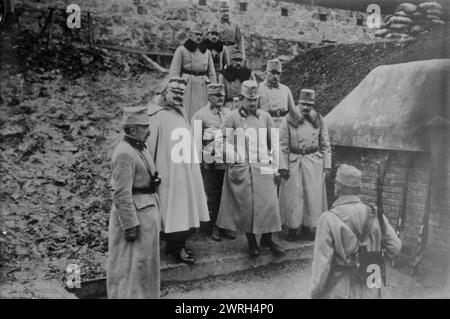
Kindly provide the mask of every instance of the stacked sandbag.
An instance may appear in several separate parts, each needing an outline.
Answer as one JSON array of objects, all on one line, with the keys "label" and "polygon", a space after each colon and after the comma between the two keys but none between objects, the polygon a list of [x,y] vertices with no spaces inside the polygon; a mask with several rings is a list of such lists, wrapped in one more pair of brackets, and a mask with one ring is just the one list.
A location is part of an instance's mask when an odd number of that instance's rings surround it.
[{"label": "stacked sandbag", "polygon": [[413,36],[426,32],[434,26],[446,24],[441,20],[442,12],[442,7],[438,3],[432,2],[425,2],[418,5],[419,6],[409,3],[403,3],[399,5],[394,15],[386,16],[385,23],[375,34],[375,36],[385,38],[393,38],[406,41],[411,40]]}]

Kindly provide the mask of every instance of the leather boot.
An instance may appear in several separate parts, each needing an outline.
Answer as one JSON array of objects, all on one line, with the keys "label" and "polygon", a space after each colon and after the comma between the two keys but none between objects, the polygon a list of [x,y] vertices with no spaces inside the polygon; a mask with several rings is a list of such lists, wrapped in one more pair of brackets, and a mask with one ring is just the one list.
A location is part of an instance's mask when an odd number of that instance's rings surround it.
[{"label": "leather boot", "polygon": [[287,241],[292,242],[296,241],[297,239],[297,230],[295,229],[289,229],[287,238],[286,239]]},{"label": "leather boot", "polygon": [[309,227],[303,226],[302,227],[302,239],[310,241],[314,241],[315,239],[315,230],[311,230]]},{"label": "leather boot", "polygon": [[267,233],[262,235],[260,243],[261,247],[265,247],[269,248],[274,256],[279,257],[283,256],[284,255],[284,251],[279,245],[274,242],[273,242],[271,233]]},{"label": "leather boot", "polygon": [[219,228],[217,226],[213,226],[213,230],[212,232],[211,239],[215,240],[216,241],[221,241],[221,236]]},{"label": "leather boot", "polygon": [[182,262],[188,264],[194,264],[195,260],[193,256],[193,255],[187,253],[186,249],[185,248],[181,248],[177,250],[177,251],[174,255],[175,258],[180,262]]},{"label": "leather boot", "polygon": [[247,239],[248,239],[249,249],[249,256],[252,258],[259,256],[260,252],[259,253],[259,249],[255,235],[251,233],[246,233]]},{"label": "leather boot", "polygon": [[222,237],[230,240],[234,240],[236,237],[236,233],[234,231],[226,229],[221,229],[221,231],[220,232]]},{"label": "leather boot", "polygon": [[309,229],[309,233],[306,239],[310,241],[314,241],[315,239],[316,231],[315,227],[313,230]]}]

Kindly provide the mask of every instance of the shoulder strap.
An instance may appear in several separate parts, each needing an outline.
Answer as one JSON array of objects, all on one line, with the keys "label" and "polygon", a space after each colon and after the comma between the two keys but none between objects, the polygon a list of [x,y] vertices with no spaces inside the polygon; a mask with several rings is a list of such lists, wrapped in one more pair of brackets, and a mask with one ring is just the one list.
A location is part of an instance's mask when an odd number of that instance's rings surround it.
[{"label": "shoulder strap", "polygon": [[153,170],[150,164],[148,159],[142,154],[142,152],[135,148],[133,148],[142,160],[144,163],[150,176],[154,175],[153,174]]},{"label": "shoulder strap", "polygon": [[338,218],[348,226],[357,238],[360,243],[361,241],[361,236],[359,232],[354,225],[348,222],[348,218],[336,207],[335,207],[330,210],[330,211],[335,214]]},{"label": "shoulder strap", "polygon": [[[368,214],[368,218],[363,226],[363,228],[361,234],[359,232],[357,228],[353,224],[349,222],[347,216],[345,216],[337,207],[333,207],[330,211],[336,215],[342,221],[348,226],[357,238],[359,243],[361,244],[365,241],[373,227],[374,216],[370,214]],[[369,209],[374,209],[371,207],[365,206]]]}]

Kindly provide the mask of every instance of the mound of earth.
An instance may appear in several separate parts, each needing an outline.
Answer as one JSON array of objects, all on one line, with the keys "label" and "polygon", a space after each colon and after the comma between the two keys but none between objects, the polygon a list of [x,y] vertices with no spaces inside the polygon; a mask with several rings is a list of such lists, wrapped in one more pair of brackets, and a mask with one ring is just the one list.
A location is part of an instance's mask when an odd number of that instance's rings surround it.
[{"label": "mound of earth", "polygon": [[47,41],[26,33],[1,33],[0,38],[1,55],[0,84],[0,149],[1,157],[0,170],[2,187],[0,191],[0,282],[10,281],[20,283],[48,278],[63,278],[66,267],[70,264],[80,265],[83,280],[104,274],[104,262],[107,250],[107,233],[111,199],[109,186],[110,154],[120,135],[121,107],[135,105],[147,100],[161,80],[162,74],[152,73],[142,60],[136,57],[64,42]]},{"label": "mound of earth", "polygon": [[308,88],[315,89],[317,98],[316,104],[320,112],[325,115],[359,84],[364,77],[376,66],[422,60],[446,58],[450,58],[450,24],[419,36],[416,41],[406,43],[390,42],[380,42],[368,44],[353,44],[347,45],[341,44],[324,46],[312,49],[298,56],[285,65],[281,80],[281,82],[289,86],[295,99],[297,99],[302,88]]}]

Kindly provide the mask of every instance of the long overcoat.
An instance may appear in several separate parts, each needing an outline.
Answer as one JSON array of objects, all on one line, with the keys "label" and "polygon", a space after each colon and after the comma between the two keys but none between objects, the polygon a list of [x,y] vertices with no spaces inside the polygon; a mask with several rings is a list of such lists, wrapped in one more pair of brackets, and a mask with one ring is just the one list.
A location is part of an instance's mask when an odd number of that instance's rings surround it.
[{"label": "long overcoat", "polygon": [[[281,214],[283,223],[292,229],[297,228],[302,224],[313,229],[317,225],[317,221],[322,213],[328,209],[323,169],[331,167],[331,149],[327,129],[320,116],[316,112],[317,127],[305,119],[300,122],[290,114],[284,118],[280,128],[280,148],[281,152],[280,161],[280,169],[285,169],[289,170],[289,179],[281,179],[279,201]],[[311,154],[300,155],[301,152],[314,150]]]},{"label": "long overcoat", "polygon": [[[147,142],[150,151],[153,156],[161,181],[158,191],[160,202],[162,222],[162,228],[165,233],[170,233],[189,230],[200,226],[200,221],[209,221],[209,216],[206,196],[203,184],[199,163],[194,161],[195,143],[191,129],[182,108],[166,107],[154,105],[149,107],[150,123],[150,136]],[[173,157],[188,151],[191,146],[191,156],[189,161],[182,161]],[[177,131],[186,134],[186,140],[176,137]],[[184,149],[178,151],[180,145],[185,145]]]},{"label": "long overcoat", "polygon": [[[141,153],[143,157],[127,141],[121,141],[116,147],[112,156],[112,166],[111,185],[113,190],[112,197],[113,203],[109,223],[109,236],[108,247],[109,251],[107,265],[107,292],[108,298],[140,298],[160,298],[160,258],[159,235],[160,229],[159,200],[157,194],[133,194],[131,189],[148,187],[150,180],[149,168],[153,171],[155,170],[153,161],[147,149],[143,149]],[[138,237],[132,242],[126,240],[124,231],[135,226],[139,226]]]},{"label": "long overcoat", "polygon": [[[183,103],[187,117],[190,120],[195,113],[197,111],[207,104],[208,100],[207,84],[217,82],[217,78],[211,53],[208,49],[203,54],[198,47],[195,51],[190,51],[184,46],[179,46],[176,50],[174,54],[169,72],[170,76],[181,77],[185,79],[187,83],[183,99]],[[183,71],[204,73],[204,75],[195,75],[183,72]]]},{"label": "long overcoat", "polygon": [[[251,152],[250,144],[246,142],[245,149],[245,163],[227,163],[227,168],[225,174],[220,207],[217,222],[217,226],[223,228],[241,232],[259,234],[281,231],[281,222],[277,198],[276,186],[273,173],[269,173],[264,169],[270,166],[265,164],[259,159],[255,163],[251,163],[249,155]],[[226,136],[226,128],[246,130],[252,128],[257,130],[266,128],[268,131],[267,137],[268,141],[259,140],[260,136],[258,136],[258,145],[267,143],[266,146],[269,146],[270,134],[273,123],[270,115],[266,112],[261,110],[257,110],[256,116],[250,114],[246,117],[242,116],[239,109],[235,109],[228,114],[221,127],[223,136]],[[235,135],[228,135],[227,142],[232,144],[237,149]]]}]

